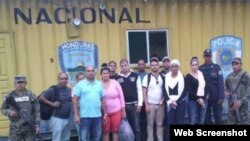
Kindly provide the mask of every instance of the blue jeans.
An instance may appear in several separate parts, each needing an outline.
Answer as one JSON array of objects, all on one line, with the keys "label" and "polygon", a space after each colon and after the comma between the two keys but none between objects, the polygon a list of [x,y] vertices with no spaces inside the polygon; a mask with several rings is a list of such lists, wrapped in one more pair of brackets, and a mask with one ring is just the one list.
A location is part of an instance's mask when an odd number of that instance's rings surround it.
[{"label": "blue jeans", "polygon": [[[197,101],[190,101],[192,100],[188,101],[188,108],[189,124],[193,125],[196,124],[198,124],[203,125],[204,123],[206,111],[206,106],[202,108],[201,105],[199,105]],[[197,116],[197,120],[196,122],[196,118]]]},{"label": "blue jeans", "polygon": [[89,135],[91,136],[92,140],[93,141],[99,141],[101,140],[102,126],[102,118],[100,117],[96,117],[98,118],[81,118],[80,125],[80,135],[81,141],[88,141],[89,139]]},{"label": "blue jeans", "polygon": [[71,128],[70,127],[70,118],[66,119],[56,118],[58,117],[52,117],[51,119],[52,135],[52,141],[69,141],[70,139]]},{"label": "blue jeans", "polygon": [[135,141],[141,141],[140,128],[140,112],[137,112],[136,110],[137,106],[134,104],[126,104],[125,108],[126,110],[127,119],[129,123],[130,124],[133,131],[135,135]]},{"label": "blue jeans", "polygon": [[51,119],[47,120],[40,120],[40,132],[42,133],[46,132],[50,132],[51,131],[50,120]]}]

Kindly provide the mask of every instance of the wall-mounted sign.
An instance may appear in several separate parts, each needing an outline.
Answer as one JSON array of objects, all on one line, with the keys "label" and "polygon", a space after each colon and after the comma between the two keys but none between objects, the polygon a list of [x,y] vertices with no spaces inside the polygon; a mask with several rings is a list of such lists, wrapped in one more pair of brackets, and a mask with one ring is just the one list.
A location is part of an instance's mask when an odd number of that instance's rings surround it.
[{"label": "wall-mounted sign", "polygon": [[222,35],[224,36],[219,36],[215,38],[214,38],[210,41],[210,45],[212,53],[212,60],[219,65],[220,65],[223,73],[223,77],[226,78],[228,74],[232,72],[231,62],[234,57],[242,57],[242,40],[241,38],[229,35]]},{"label": "wall-mounted sign", "polygon": [[59,63],[62,71],[67,73],[69,76],[69,81],[73,87],[76,83],[76,74],[80,72],[84,72],[85,71],[85,67],[90,65],[95,67],[96,70],[98,66],[98,50],[97,45],[96,45],[92,43],[81,41],[74,41],[72,42],[68,42],[63,44],[58,47]]},{"label": "wall-mounted sign", "polygon": [[[150,20],[146,20],[142,18],[141,10],[140,8],[136,8],[131,10],[129,8],[125,7],[121,8],[121,11],[117,8],[103,9],[98,9],[90,7],[84,7],[86,8],[81,8],[79,11],[79,19],[82,23],[87,24],[93,24],[99,22],[101,25],[105,22],[109,22],[113,24],[116,23],[148,23],[152,22]],[[23,22],[29,25],[42,23],[49,24],[55,23],[58,24],[64,24],[76,18],[77,9],[78,8],[75,7],[71,8],[58,8],[54,9],[54,11],[47,10],[46,8],[34,9],[30,8],[26,9],[15,8],[13,9],[14,15],[15,24],[19,24],[19,22]],[[37,15],[34,11],[38,11]],[[64,17],[65,15],[66,13],[66,18]]]}]

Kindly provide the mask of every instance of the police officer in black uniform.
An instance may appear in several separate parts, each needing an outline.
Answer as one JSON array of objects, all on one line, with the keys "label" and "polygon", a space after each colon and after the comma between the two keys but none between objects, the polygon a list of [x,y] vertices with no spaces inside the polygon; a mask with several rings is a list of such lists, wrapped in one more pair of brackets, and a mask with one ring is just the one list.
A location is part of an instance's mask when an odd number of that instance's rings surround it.
[{"label": "police officer in black uniform", "polygon": [[[212,53],[210,49],[206,49],[204,52],[203,57],[204,57],[205,63],[199,67],[199,70],[202,71],[206,82],[205,93],[205,94],[207,98],[207,108],[205,120],[205,124],[212,124],[212,115],[215,122],[215,124],[222,124],[222,105],[224,97],[224,84],[223,77],[220,66],[212,62]],[[213,111],[213,115],[212,113]]]}]

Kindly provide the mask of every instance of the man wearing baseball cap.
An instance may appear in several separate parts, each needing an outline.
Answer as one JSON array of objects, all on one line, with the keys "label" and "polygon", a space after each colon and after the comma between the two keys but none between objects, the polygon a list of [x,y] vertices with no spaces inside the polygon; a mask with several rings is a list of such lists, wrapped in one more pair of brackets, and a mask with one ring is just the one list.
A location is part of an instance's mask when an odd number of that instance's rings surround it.
[{"label": "man wearing baseball cap", "polygon": [[160,73],[164,75],[165,76],[170,70],[170,58],[168,56],[164,56],[166,57],[163,57],[162,61],[164,69],[163,67],[163,69]]},{"label": "man wearing baseball cap", "polygon": [[[150,60],[150,68],[151,72],[147,75],[144,78],[142,83],[144,99],[145,107],[147,118],[147,130],[148,136],[147,140],[149,141],[153,141],[154,139],[154,133],[155,131],[156,135],[158,141],[163,141],[163,130],[164,110],[164,99],[165,99],[163,91],[165,78],[159,71],[159,61],[157,57],[152,57]],[[154,125],[155,127],[156,125],[156,131],[155,129]]]},{"label": "man wearing baseball cap", "polygon": [[211,49],[205,49],[203,53],[203,56],[208,56],[206,57],[210,56],[211,58],[212,54]]},{"label": "man wearing baseball cap", "polygon": [[40,109],[39,104],[37,100],[36,95],[26,88],[27,82],[26,77],[23,75],[17,75],[14,79],[15,89],[8,94],[7,97],[12,96],[20,108],[22,110],[26,110],[29,115],[29,116],[33,118],[34,123],[36,127],[36,131],[34,131],[26,124],[19,124],[22,123],[21,118],[17,115],[17,111],[4,100],[1,110],[2,114],[3,114],[9,117],[10,121],[10,128],[9,139],[12,141],[20,140],[21,141],[27,140],[31,141],[35,140],[35,134],[39,134],[40,114]]},{"label": "man wearing baseball cap", "polygon": [[[233,72],[228,75],[225,82],[226,82],[226,91],[229,95],[228,94],[230,101],[229,100],[228,110],[229,108],[228,117],[228,124],[236,124],[249,125],[250,123],[250,114],[249,109],[250,101],[249,97],[250,93],[250,77],[249,73],[243,70],[242,67],[242,62],[241,58],[233,58],[231,65],[232,65]],[[240,119],[237,119],[236,110],[238,110],[238,118]],[[236,99],[233,99],[234,93],[236,97]]]},{"label": "man wearing baseball cap", "polygon": [[27,82],[26,79],[26,77],[22,75],[17,75],[15,78],[15,83],[23,83],[21,82],[26,83]]},{"label": "man wearing baseball cap", "polygon": [[[205,61],[204,64],[199,67],[199,70],[203,73],[206,84],[205,89],[205,96],[207,100],[207,108],[205,120],[205,124],[212,124],[212,115],[214,116],[215,124],[222,124],[222,105],[224,97],[224,84],[223,77],[221,69],[219,65],[212,62],[212,53],[211,49],[205,49],[203,53],[203,57]],[[212,113],[213,111],[213,115]]]}]

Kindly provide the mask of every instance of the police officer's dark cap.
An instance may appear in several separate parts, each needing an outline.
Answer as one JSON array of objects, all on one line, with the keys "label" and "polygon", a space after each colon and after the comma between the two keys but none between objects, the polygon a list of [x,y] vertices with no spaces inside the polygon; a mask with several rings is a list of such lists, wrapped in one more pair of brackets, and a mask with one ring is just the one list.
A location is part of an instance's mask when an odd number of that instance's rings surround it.
[{"label": "police officer's dark cap", "polygon": [[23,75],[17,75],[15,78],[15,83],[23,82],[27,82],[26,79],[27,78]]},{"label": "police officer's dark cap", "polygon": [[232,63],[235,63],[242,64],[242,59],[237,57],[235,58],[233,58]]},{"label": "police officer's dark cap", "polygon": [[212,56],[212,54],[211,49],[208,49],[204,50],[204,51],[203,55],[206,56]]}]

